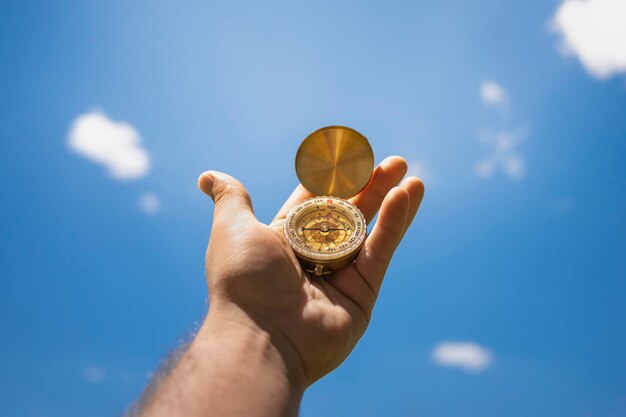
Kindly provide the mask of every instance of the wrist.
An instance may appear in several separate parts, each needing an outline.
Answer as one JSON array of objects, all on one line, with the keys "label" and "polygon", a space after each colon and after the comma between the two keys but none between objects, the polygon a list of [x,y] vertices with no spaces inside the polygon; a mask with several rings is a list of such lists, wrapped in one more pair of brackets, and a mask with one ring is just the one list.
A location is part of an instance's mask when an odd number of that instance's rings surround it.
[{"label": "wrist", "polygon": [[251,360],[261,363],[286,379],[294,393],[301,396],[307,386],[305,372],[302,360],[292,344],[276,327],[259,318],[253,318],[245,312],[234,306],[212,306],[196,337],[194,343],[199,343],[212,345],[214,349],[227,349],[235,351]]},{"label": "wrist", "polygon": [[211,404],[211,414],[223,416],[296,416],[305,387],[300,376],[291,361],[285,359],[285,354],[276,345],[280,343],[273,334],[235,312],[226,312],[221,309],[211,308],[198,333],[175,371],[179,376],[195,374],[199,377],[193,381],[187,381],[189,387],[207,400],[207,404]]},{"label": "wrist", "polygon": [[145,403],[141,411],[141,416],[201,416],[205,415],[262,417],[277,416],[296,416],[305,386],[297,381],[285,358],[276,347],[271,334],[235,315],[210,312],[196,336],[176,366]]}]

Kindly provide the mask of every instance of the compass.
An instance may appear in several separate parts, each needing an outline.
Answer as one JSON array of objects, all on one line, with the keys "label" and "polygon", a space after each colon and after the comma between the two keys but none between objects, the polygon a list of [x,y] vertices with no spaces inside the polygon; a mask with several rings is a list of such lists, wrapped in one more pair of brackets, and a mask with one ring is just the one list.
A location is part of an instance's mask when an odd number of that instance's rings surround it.
[{"label": "compass", "polygon": [[319,277],[340,269],[348,265],[354,260],[365,241],[367,226],[364,216],[356,206],[346,200],[361,191],[368,183],[372,175],[374,164],[373,152],[365,136],[350,128],[341,126],[329,126],[313,132],[302,142],[296,156],[296,172],[300,181],[305,188],[317,196],[306,200],[298,204],[288,212],[284,226],[284,235],[305,270]]}]

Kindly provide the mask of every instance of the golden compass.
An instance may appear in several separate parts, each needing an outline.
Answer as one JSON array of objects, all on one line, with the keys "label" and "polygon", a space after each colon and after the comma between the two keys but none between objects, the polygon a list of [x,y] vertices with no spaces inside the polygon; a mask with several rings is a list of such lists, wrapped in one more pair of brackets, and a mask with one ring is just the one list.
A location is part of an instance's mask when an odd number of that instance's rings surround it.
[{"label": "golden compass", "polygon": [[367,230],[365,218],[358,208],[345,199],[355,195],[367,185],[373,173],[374,157],[372,149],[365,136],[350,128],[339,126],[329,126],[313,132],[302,142],[296,156],[296,173],[303,186],[316,196],[298,204],[288,212],[284,226],[284,234],[304,269],[316,276],[325,275],[349,265],[355,258],[365,241]]}]

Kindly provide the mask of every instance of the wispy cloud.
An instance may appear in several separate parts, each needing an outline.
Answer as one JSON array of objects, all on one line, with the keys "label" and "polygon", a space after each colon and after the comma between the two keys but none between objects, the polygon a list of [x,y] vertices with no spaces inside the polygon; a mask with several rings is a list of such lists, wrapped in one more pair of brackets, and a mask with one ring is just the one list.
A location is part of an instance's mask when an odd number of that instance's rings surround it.
[{"label": "wispy cloud", "polygon": [[153,214],[157,213],[160,209],[160,202],[159,198],[155,195],[151,193],[143,193],[139,198],[139,206],[142,211],[148,214]]},{"label": "wispy cloud", "polygon": [[575,55],[590,74],[598,78],[607,78],[613,75],[626,72],[626,0],[565,0],[560,6],[553,17],[551,23],[552,29],[561,35],[559,50],[566,55]]},{"label": "wispy cloud", "polygon": [[526,134],[523,130],[511,131],[496,131],[482,130],[478,136],[478,140],[490,148],[488,154],[474,165],[473,170],[474,174],[480,178],[489,178],[500,172],[506,176],[513,179],[520,180],[524,178],[526,169],[524,158],[518,148],[525,138]]},{"label": "wispy cloud", "polygon": [[506,100],[506,94],[504,89],[499,84],[492,80],[486,80],[481,83],[480,89],[480,96],[483,102],[488,105],[492,105],[501,106],[505,104]]},{"label": "wispy cloud", "polygon": [[[521,180],[525,175],[526,168],[524,158],[519,148],[526,136],[525,132],[519,129],[484,129],[479,132],[478,141],[488,146],[489,150],[485,157],[476,162],[472,168],[474,175],[484,179],[492,177],[499,172],[512,179]],[[508,116],[508,108],[509,100],[505,89],[494,81],[488,80],[483,82],[480,87],[480,98],[484,104],[496,106],[501,110],[507,110],[502,116]]]},{"label": "wispy cloud", "polygon": [[415,176],[421,179],[427,187],[431,187],[436,180],[435,176],[432,172],[423,162],[415,160],[409,160],[408,165],[407,176]]},{"label": "wispy cloud", "polygon": [[106,167],[112,178],[119,179],[133,179],[145,176],[148,172],[150,167],[150,161],[148,153],[141,145],[141,136],[133,126],[127,123],[113,121],[104,113],[100,110],[80,115],[73,121],[67,139],[68,146],[71,150],[88,159]]},{"label": "wispy cloud", "polygon": [[97,366],[89,366],[83,369],[83,379],[86,383],[95,384],[103,382],[106,378],[106,371],[104,368]]},{"label": "wispy cloud", "polygon": [[460,368],[468,372],[481,372],[491,365],[492,361],[492,354],[488,349],[474,342],[454,342],[446,341],[438,344],[433,350],[431,356],[433,361],[438,364],[443,366]]}]

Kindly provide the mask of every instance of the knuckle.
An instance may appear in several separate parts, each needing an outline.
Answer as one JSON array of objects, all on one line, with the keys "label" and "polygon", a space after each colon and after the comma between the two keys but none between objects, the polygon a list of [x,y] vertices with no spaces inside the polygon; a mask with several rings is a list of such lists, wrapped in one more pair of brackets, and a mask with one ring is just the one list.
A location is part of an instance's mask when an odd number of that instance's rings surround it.
[{"label": "knuckle", "polygon": [[366,246],[364,249],[366,256],[370,258],[372,260],[385,268],[389,266],[390,260],[388,258],[378,254],[377,252]]},{"label": "knuckle", "polygon": [[226,181],[222,181],[221,185],[218,190],[216,194],[216,200],[221,199],[227,197],[237,197],[249,199],[250,198],[245,188],[239,183],[235,183]]},{"label": "knuckle", "polygon": [[384,222],[380,222],[376,225],[382,233],[388,235],[388,238],[396,238],[396,239],[401,236],[404,229],[404,224],[400,225],[397,225],[397,227],[393,227],[388,224]]}]

